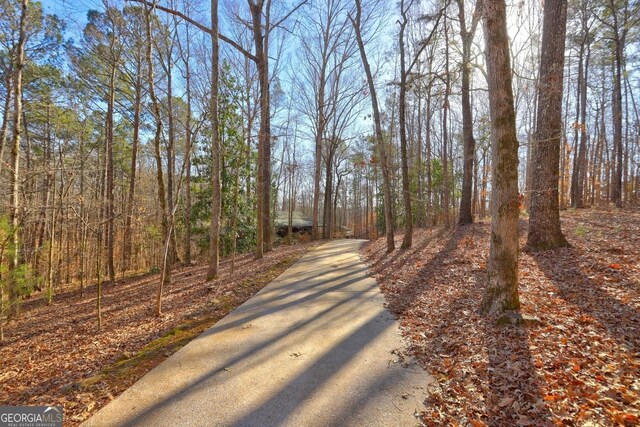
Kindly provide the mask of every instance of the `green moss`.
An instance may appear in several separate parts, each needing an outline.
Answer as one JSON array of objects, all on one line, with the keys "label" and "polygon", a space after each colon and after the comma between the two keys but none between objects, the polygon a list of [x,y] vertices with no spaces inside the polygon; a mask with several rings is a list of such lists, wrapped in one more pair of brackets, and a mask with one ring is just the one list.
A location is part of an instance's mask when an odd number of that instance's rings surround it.
[{"label": "green moss", "polygon": [[100,374],[98,374],[85,379],[84,378],[81,382],[80,380],[79,386],[84,388],[89,387],[95,384],[96,384],[104,379],[104,375]]},{"label": "green moss", "polygon": [[581,223],[580,223],[573,229],[574,234],[578,237],[582,237],[591,232],[590,228]]},{"label": "green moss", "polygon": [[216,309],[221,309],[227,313],[235,308],[236,304],[235,303],[235,299],[230,295],[224,295],[220,297],[212,299],[211,303]]}]

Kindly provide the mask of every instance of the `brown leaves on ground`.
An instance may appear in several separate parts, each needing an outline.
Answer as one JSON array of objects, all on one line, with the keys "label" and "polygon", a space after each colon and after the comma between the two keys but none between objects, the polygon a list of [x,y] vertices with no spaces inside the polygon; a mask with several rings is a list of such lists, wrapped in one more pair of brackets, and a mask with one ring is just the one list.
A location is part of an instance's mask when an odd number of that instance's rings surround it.
[{"label": "brown leaves on ground", "polygon": [[[77,290],[57,295],[52,305],[47,307],[41,299],[24,303],[20,317],[6,326],[5,341],[0,346],[0,401],[6,405],[63,405],[65,409],[65,424],[74,425],[87,418],[133,383],[140,376],[160,361],[157,356],[140,362],[121,382],[101,381],[103,369],[111,370],[116,361],[130,358],[152,341],[152,350],[165,358],[190,339],[178,325],[186,325],[190,332],[204,327],[202,321],[219,319],[248,299],[290,264],[316,245],[310,244],[280,247],[256,261],[250,253],[237,257],[235,273],[230,273],[230,261],[222,262],[220,279],[205,283],[207,265],[184,267],[174,270],[172,284],[164,289],[163,316],[155,317],[156,292],[159,280],[158,274],[103,285],[103,331],[97,332],[95,286],[89,288],[81,299]],[[179,336],[164,343],[159,337],[173,336],[177,332]]]},{"label": "brown leaves on ground", "polygon": [[[538,326],[497,326],[495,319],[480,316],[479,307],[486,283],[489,223],[461,227],[450,233],[439,230],[418,230],[414,235],[414,248],[385,255],[384,238],[370,243],[361,251],[385,294],[389,309],[398,317],[412,352],[435,379],[428,387],[427,411],[422,415],[425,425],[503,426],[586,425],[624,426],[640,425],[640,212],[603,209],[563,212],[562,217],[563,230],[572,247],[543,252],[521,254],[519,287],[523,313],[539,317],[543,323]],[[521,248],[525,240],[527,223],[521,223]]]}]

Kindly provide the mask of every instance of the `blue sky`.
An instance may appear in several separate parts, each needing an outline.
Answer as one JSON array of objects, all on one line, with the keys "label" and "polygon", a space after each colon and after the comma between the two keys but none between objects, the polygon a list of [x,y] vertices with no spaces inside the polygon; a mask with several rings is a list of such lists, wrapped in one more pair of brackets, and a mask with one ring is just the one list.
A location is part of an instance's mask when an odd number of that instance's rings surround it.
[{"label": "blue sky", "polygon": [[41,0],[42,3],[46,12],[50,14],[56,14],[66,22],[69,30],[75,32],[82,29],[85,25],[87,12],[92,9],[102,9],[102,2],[99,0]]}]

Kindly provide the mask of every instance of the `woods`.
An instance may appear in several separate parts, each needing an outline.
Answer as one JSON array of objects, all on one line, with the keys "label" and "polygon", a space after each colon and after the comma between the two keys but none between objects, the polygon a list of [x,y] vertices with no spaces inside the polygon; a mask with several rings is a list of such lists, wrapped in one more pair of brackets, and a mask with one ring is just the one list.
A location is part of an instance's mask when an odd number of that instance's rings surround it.
[{"label": "woods", "polygon": [[[419,360],[436,380],[437,390],[428,390],[430,403],[443,410],[433,417],[445,424],[494,417],[511,426],[524,411],[539,421],[567,419],[633,425],[637,412],[638,252],[637,238],[640,185],[640,3],[636,0],[553,0],[511,3],[500,0],[244,0],[122,0],[68,1],[0,0],[0,287],[0,347],[22,358],[11,366],[36,366],[30,355],[40,333],[54,340],[58,328],[66,335],[56,351],[69,346],[76,333],[88,360],[63,376],[72,385],[41,379],[33,391],[17,383],[21,367],[0,374],[12,402],[43,403],[34,397],[42,389],[75,403],[85,402],[83,377],[121,357],[118,345],[134,352],[186,321],[198,333],[248,299],[302,255],[321,243],[344,238],[369,239],[362,252]],[[460,410],[453,399],[469,387],[483,391],[487,399],[469,398]],[[522,322],[525,315],[541,328],[500,329],[505,322]],[[498,376],[511,368],[523,391]],[[72,406],[78,423],[94,410]],[[56,365],[55,357],[38,353],[48,365]],[[594,340],[601,358],[583,344]],[[109,392],[93,390],[105,404]],[[74,363],[71,353],[61,358],[68,367]]]},{"label": "woods", "polygon": [[[400,2],[394,10],[373,2],[334,0],[325,3],[258,1],[230,5],[145,2],[138,0],[124,3],[107,2],[80,15],[34,2],[2,2],[2,181],[5,187],[1,323],[18,314],[21,300],[36,291],[46,291],[49,304],[61,287],[108,283],[145,271],[163,271],[156,302],[161,313],[162,287],[170,283],[172,267],[205,256],[209,266],[208,278],[215,278],[220,258],[252,250],[258,259],[278,244],[273,221],[280,206],[308,214],[313,220],[311,239],[330,239],[349,230],[356,237],[373,238],[385,233],[389,252],[395,251],[394,230],[405,230],[401,250],[412,246],[412,228],[469,224],[490,217],[496,230],[489,279],[517,284],[517,245],[512,242],[519,214],[531,214],[527,249],[540,250],[566,245],[559,223],[559,209],[614,204],[620,208],[638,204],[640,128],[637,104],[637,2],[584,1],[508,6],[496,21],[484,19],[485,44],[476,33],[483,15],[495,2]],[[505,28],[499,48],[491,43],[499,28]],[[492,63],[505,55],[511,59],[503,64]]]}]

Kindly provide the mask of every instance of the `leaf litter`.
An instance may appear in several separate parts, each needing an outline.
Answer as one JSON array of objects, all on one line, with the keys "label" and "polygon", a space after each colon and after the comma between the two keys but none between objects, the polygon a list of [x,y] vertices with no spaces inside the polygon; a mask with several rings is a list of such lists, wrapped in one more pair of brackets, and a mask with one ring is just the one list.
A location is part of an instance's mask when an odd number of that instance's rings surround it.
[{"label": "leaf litter", "polygon": [[[519,270],[520,314],[537,318],[540,322],[499,326],[495,317],[484,317],[478,312],[485,286],[490,224],[478,223],[448,232],[438,229],[422,229],[414,231],[413,248],[385,255],[386,243],[382,238],[363,246],[362,255],[385,295],[387,307],[398,319],[410,351],[435,380],[427,388],[426,410],[421,415],[422,422],[429,426],[451,425],[466,426],[627,426],[640,425],[640,211],[596,208],[561,212],[562,228],[572,247],[542,252],[520,254]],[[522,219],[520,247],[525,247],[527,221]],[[398,248],[403,236],[396,235]]]}]

